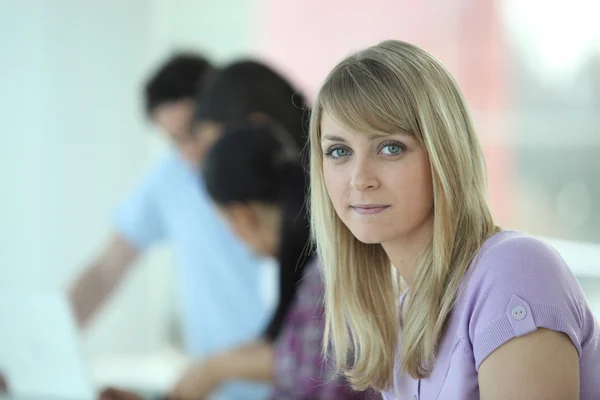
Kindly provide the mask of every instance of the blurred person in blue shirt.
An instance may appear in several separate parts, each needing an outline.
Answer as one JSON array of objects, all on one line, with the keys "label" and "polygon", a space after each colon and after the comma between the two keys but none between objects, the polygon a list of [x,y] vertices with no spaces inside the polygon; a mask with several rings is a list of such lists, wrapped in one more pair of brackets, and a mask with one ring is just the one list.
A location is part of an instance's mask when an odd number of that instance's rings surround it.
[{"label": "blurred person in blue shirt", "polygon": [[[260,292],[260,262],[234,236],[214,210],[201,182],[200,167],[207,143],[198,139],[191,129],[197,94],[216,71],[205,58],[192,54],[178,54],[159,67],[148,80],[145,86],[145,106],[148,117],[172,143],[172,147],[151,167],[117,209],[114,221],[114,230],[102,251],[83,271],[73,284],[70,291],[71,301],[78,324],[84,328],[126,275],[140,255],[155,244],[167,241],[173,249],[176,262],[176,277],[178,301],[182,316],[182,333],[185,349],[189,356],[200,359],[211,353],[245,342],[259,334],[267,322],[270,314]],[[224,389],[222,398],[233,399],[263,398],[268,389],[257,385],[237,384]]]},{"label": "blurred person in blue shirt", "polygon": [[[203,91],[199,93],[192,131],[197,142],[201,143],[199,148],[203,151],[199,158],[201,165],[212,147],[222,136],[224,131],[228,126],[235,125],[249,121],[255,124],[273,123],[284,128],[285,133],[280,139],[300,153],[306,143],[305,131],[309,117],[309,108],[304,96],[283,77],[265,64],[250,60],[242,60],[230,64],[219,71]],[[263,330],[251,339],[273,342],[281,333],[286,315],[294,296],[296,281],[293,276],[299,272],[287,267],[288,274],[279,274],[279,299],[275,310]],[[108,387],[103,393],[103,398],[124,400],[141,398],[132,393]],[[250,399],[245,395],[232,395],[230,390],[225,396],[221,390],[216,393],[216,399]],[[295,249],[299,252],[289,252],[290,259],[285,262],[293,265],[300,261],[294,259],[303,249]],[[302,168],[306,168],[308,160],[302,158],[301,154],[297,154],[302,164]],[[262,384],[264,391],[260,394],[266,397],[269,393],[269,386]],[[204,187],[204,181],[199,175],[197,183]],[[249,382],[234,381],[234,384],[249,384]],[[236,181],[230,181],[231,185],[237,185]]]}]

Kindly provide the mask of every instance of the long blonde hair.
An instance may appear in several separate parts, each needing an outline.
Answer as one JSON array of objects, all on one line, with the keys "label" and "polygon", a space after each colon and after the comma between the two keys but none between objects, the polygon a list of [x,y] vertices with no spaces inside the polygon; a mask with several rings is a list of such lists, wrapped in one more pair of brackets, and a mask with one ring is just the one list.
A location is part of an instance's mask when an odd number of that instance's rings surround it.
[{"label": "long blonde hair", "polygon": [[310,122],[311,180],[310,204],[313,235],[322,264],[325,286],[325,351],[333,350],[333,358],[338,372],[345,374],[355,389],[373,388],[383,390],[390,387],[397,352],[399,327],[398,292],[390,261],[380,244],[365,244],[357,240],[336,214],[324,183],[320,124],[323,113],[327,112],[353,131],[364,133],[405,131],[415,136],[429,154],[434,194],[434,220],[433,239],[420,257],[403,319],[401,368],[415,378],[424,378],[430,374],[439,340],[454,304],[462,280],[470,264],[485,240],[498,230],[493,221],[486,199],[486,173],[484,157],[460,89],[450,74],[438,60],[420,48],[404,42],[390,40],[360,51],[346,58],[330,72],[319,92]]}]

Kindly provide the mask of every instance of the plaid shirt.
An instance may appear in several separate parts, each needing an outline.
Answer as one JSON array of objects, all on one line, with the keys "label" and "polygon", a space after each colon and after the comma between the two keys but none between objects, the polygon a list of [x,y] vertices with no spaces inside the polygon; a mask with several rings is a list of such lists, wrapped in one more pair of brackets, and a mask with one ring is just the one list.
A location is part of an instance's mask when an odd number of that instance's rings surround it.
[{"label": "plaid shirt", "polygon": [[283,400],[288,399],[300,400],[361,399],[379,399],[380,395],[373,392],[357,392],[352,390],[343,377],[333,377],[332,370],[326,363],[322,355],[322,346],[324,331],[324,308],[322,303],[324,290],[321,275],[315,261],[306,266],[305,275],[297,292],[295,300],[286,317],[283,329],[281,334],[275,343],[275,376],[274,387],[271,399]]}]

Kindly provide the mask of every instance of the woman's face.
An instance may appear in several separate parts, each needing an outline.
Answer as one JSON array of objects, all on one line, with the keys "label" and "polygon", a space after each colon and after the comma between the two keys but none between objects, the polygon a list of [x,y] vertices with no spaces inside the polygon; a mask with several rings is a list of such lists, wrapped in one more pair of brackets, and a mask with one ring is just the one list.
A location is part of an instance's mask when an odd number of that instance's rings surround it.
[{"label": "woman's face", "polygon": [[226,206],[219,206],[219,210],[225,218],[233,232],[250,248],[252,252],[260,256],[277,258],[279,252],[281,224],[281,213],[279,207],[260,203],[255,203],[245,204],[238,203]]},{"label": "woman's face", "polygon": [[323,154],[323,170],[327,191],[338,216],[358,240],[365,243],[383,243],[397,241],[411,241],[433,221],[433,191],[430,164],[428,154],[415,137],[403,132],[394,132],[384,136],[370,136],[352,131],[342,125],[327,113],[323,113],[321,124],[321,146]]}]

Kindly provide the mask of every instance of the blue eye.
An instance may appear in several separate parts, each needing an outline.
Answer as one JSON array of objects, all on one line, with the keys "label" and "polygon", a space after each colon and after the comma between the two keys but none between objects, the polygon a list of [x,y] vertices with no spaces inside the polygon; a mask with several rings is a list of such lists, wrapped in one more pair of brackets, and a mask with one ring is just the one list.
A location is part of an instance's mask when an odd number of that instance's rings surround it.
[{"label": "blue eye", "polygon": [[401,153],[404,149],[402,145],[398,143],[392,143],[388,144],[384,144],[381,149],[381,153],[387,155],[397,155]]},{"label": "blue eye", "polygon": [[333,158],[339,158],[346,157],[350,155],[350,151],[344,148],[340,147],[334,147],[329,150],[324,154],[327,156]]},{"label": "blue eye", "polygon": [[335,157],[343,157],[348,155],[349,153],[347,150],[343,149],[334,149],[332,153],[331,154]]}]

